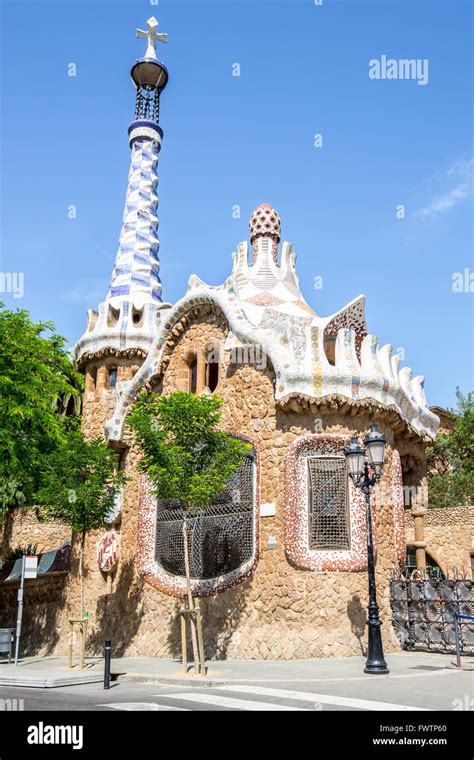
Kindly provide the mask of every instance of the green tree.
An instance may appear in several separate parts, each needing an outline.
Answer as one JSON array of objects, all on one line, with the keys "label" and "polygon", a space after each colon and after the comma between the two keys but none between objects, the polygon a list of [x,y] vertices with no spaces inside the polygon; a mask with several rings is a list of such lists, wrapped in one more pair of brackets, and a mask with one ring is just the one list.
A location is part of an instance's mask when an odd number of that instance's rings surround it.
[{"label": "green tree", "polygon": [[458,387],[456,391],[457,401],[457,410],[449,410],[450,417],[454,427],[449,434],[439,434],[434,444],[428,451],[428,464],[431,469],[431,474],[428,479],[429,507],[442,507],[472,504],[474,500],[474,394],[470,391],[464,396]]},{"label": "green tree", "polygon": [[[132,409],[128,421],[135,434],[142,456],[138,466],[148,477],[153,487],[153,492],[160,501],[178,501],[183,512],[183,543],[187,593],[189,609],[195,609],[191,585],[187,516],[194,516],[212,503],[213,499],[225,489],[230,478],[241,466],[243,458],[251,446],[219,429],[221,401],[217,396],[191,394],[178,391],[167,397],[154,394],[142,394]],[[196,632],[191,624],[194,663],[198,662]]]},{"label": "green tree", "polygon": [[36,506],[38,504],[41,520],[58,520],[70,526],[73,532],[81,535],[79,566],[80,590],[80,617],[84,615],[84,548],[87,531],[101,528],[107,521],[107,516],[111,512],[118,491],[126,479],[123,472],[117,470],[117,458],[115,453],[101,437],[87,442],[79,429],[73,429],[67,433],[64,440],[49,454],[42,459],[40,474],[40,485],[34,496]]},{"label": "green tree", "polygon": [[56,333],[52,322],[32,322],[27,311],[21,310],[14,311],[6,310],[0,303],[0,521],[5,509],[32,504],[32,496],[37,487],[42,456],[49,454],[65,438],[69,424],[62,413],[67,406],[77,405],[82,387],[82,376],[75,371],[73,363],[65,348],[65,339]]}]

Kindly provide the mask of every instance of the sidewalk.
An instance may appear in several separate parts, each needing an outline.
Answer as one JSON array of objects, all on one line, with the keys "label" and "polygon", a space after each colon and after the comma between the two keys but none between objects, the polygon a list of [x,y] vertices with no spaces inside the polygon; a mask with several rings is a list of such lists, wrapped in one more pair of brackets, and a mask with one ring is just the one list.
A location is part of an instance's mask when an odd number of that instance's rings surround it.
[{"label": "sidewalk", "polygon": [[[362,673],[366,658],[360,657],[282,661],[228,660],[207,662],[208,671],[206,676],[184,675],[179,661],[168,659],[124,657],[112,659],[111,676],[123,682],[153,683],[198,687],[240,683],[291,682],[315,682],[378,679],[397,679],[409,676],[414,677],[424,675],[457,672],[454,655],[441,655],[403,652],[385,656],[391,673],[385,676],[372,676]],[[66,657],[25,657],[17,666],[0,661],[0,686],[13,686],[31,688],[52,688],[102,682],[104,671],[103,658],[87,658],[85,669],[79,670],[77,666],[68,670]],[[462,663],[464,672],[474,669],[474,657],[464,657]]]}]

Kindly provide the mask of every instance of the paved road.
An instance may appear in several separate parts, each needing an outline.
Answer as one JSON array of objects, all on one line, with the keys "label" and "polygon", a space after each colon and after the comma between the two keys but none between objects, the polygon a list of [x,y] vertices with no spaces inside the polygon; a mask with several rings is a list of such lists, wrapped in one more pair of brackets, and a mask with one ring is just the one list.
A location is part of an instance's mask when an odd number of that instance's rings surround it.
[{"label": "paved road", "polygon": [[363,676],[341,679],[286,681],[271,679],[259,682],[230,684],[209,688],[114,682],[109,690],[104,690],[101,684],[91,684],[50,689],[0,687],[0,700],[16,699],[23,700],[24,710],[65,711],[69,710],[186,711],[244,710],[251,711],[363,710],[367,711],[386,710],[402,712],[412,709],[422,712],[428,710],[474,710],[473,672],[466,671],[460,672],[441,668],[429,670],[416,669],[408,674],[385,677],[373,677]]}]

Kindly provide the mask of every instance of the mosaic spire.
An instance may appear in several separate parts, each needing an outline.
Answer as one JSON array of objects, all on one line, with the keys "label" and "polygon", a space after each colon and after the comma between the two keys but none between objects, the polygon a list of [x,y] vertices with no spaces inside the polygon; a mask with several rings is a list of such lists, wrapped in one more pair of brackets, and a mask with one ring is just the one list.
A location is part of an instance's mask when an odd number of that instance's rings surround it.
[{"label": "mosaic spire", "polygon": [[158,21],[153,17],[147,21],[148,31],[137,29],[137,37],[147,39],[146,57],[138,59],[132,67],[131,76],[136,89],[135,118],[128,130],[131,150],[131,161],[123,220],[118,249],[107,298],[109,300],[131,300],[136,306],[150,300],[161,301],[161,283],[159,275],[158,202],[157,188],[158,184],[158,159],[163,133],[158,124],[160,95],[168,82],[168,73],[164,65],[156,57],[156,41],[167,42],[167,34],[157,34]]},{"label": "mosaic spire", "polygon": [[159,125],[160,96],[169,81],[166,66],[156,57],[156,44],[167,42],[167,35],[157,32],[158,23],[153,16],[147,23],[147,31],[137,29],[137,37],[145,39],[147,44],[145,56],[136,60],[131,69],[131,76],[136,92],[134,119],[128,130],[131,160],[119,245],[107,295],[97,310],[89,309],[87,330],[76,345],[76,355],[80,365],[98,354],[111,353],[119,355],[137,352],[147,353],[162,315],[169,305],[162,302],[159,272],[158,205],[158,158],[164,133]]}]

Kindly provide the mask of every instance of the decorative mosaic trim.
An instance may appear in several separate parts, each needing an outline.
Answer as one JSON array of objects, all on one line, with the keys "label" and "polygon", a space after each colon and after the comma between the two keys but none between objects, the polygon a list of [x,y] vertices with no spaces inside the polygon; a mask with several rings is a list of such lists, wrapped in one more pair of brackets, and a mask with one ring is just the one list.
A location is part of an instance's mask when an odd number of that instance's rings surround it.
[{"label": "decorative mosaic trim", "polygon": [[114,348],[111,346],[109,347],[105,347],[95,352],[90,352],[82,354],[80,360],[78,363],[78,367],[82,367],[91,361],[101,359],[108,356],[112,356],[118,358],[130,359],[135,357],[141,360],[145,359],[147,355],[147,351],[139,348],[128,348],[124,350]]},{"label": "decorative mosaic trim", "polygon": [[310,331],[313,363],[312,374],[312,388],[314,396],[319,397],[323,395],[323,369],[320,357],[320,332],[318,327],[311,326]]},{"label": "decorative mosaic trim", "polygon": [[406,543],[405,522],[405,513],[403,495],[403,479],[400,455],[398,451],[394,450],[392,454],[392,494],[394,525],[394,535],[397,555],[397,559],[400,565],[403,565],[405,561]]},{"label": "decorative mosaic trim", "polygon": [[[156,499],[151,492],[151,485],[145,475],[141,473],[140,480],[140,489],[136,562],[138,572],[142,579],[155,588],[168,595],[180,598],[187,597],[186,577],[173,575],[165,570],[155,559],[155,544],[157,505]],[[254,550],[252,558],[240,567],[231,572],[213,579],[191,579],[191,585],[193,596],[200,597],[210,596],[219,592],[226,591],[251,576],[258,560],[259,552],[259,495],[260,491],[259,472],[259,457],[257,448],[254,442],[245,436],[231,432],[228,434],[252,444],[255,452],[255,493],[253,526],[254,536]]]},{"label": "decorative mosaic trim", "polygon": [[157,125],[150,121],[135,121],[130,126],[128,131],[129,135],[129,144],[131,148],[134,141],[142,137],[156,141],[159,152],[161,146],[161,142],[163,138],[163,130]]},{"label": "decorative mosaic trim", "polygon": [[[285,498],[284,521],[285,549],[289,560],[297,567],[318,572],[333,571],[358,571],[366,569],[367,561],[365,499],[362,493],[354,488],[353,484],[349,481],[349,505],[351,546],[350,550],[313,550],[309,548],[309,526],[308,511],[309,487],[306,460],[308,456],[343,456],[343,450],[351,440],[349,435],[328,434],[322,435],[316,434],[297,439],[288,449],[285,464]],[[375,507],[372,510],[374,550],[376,549]]]}]

